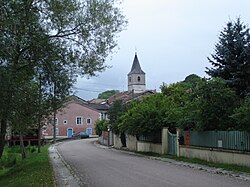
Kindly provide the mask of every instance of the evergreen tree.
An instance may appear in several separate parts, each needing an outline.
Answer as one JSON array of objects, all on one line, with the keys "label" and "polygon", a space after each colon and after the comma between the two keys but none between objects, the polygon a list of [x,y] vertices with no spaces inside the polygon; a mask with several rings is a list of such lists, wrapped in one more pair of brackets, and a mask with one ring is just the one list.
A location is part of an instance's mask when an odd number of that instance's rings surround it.
[{"label": "evergreen tree", "polygon": [[239,96],[243,98],[248,96],[250,93],[250,37],[249,28],[241,22],[239,17],[235,22],[229,21],[223,31],[221,32],[219,38],[219,42],[215,46],[215,53],[211,55],[211,58],[207,58],[212,65],[212,68],[205,68],[207,69],[206,73],[212,77],[218,77],[224,79],[230,87],[234,88]]}]

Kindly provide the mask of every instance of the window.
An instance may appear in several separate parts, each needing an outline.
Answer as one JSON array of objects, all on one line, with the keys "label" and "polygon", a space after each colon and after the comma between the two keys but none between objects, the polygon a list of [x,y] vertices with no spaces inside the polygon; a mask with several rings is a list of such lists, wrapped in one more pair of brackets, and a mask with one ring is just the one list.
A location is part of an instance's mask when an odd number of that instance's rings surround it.
[{"label": "window", "polygon": [[131,82],[131,77],[129,77],[129,82]]},{"label": "window", "polygon": [[63,124],[67,124],[67,120],[65,120],[64,119]]},{"label": "window", "polygon": [[103,120],[104,118],[104,113],[100,113],[100,119]]},{"label": "window", "polygon": [[82,125],[82,117],[76,117],[76,125]]},{"label": "window", "polygon": [[56,128],[56,136],[60,135],[59,134],[59,130],[60,129]]},{"label": "window", "polygon": [[138,76],[138,82],[140,82],[140,76]]},{"label": "window", "polygon": [[87,125],[90,125],[91,123],[91,118],[87,118],[86,121]]},{"label": "window", "polygon": [[107,119],[107,114],[105,113],[100,113],[100,119],[103,120]]}]

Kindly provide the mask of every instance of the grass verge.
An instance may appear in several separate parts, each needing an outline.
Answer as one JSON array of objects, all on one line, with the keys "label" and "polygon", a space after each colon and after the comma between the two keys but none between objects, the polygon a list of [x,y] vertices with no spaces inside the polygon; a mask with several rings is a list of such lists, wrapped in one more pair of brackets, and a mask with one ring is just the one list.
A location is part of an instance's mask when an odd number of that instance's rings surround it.
[{"label": "grass verge", "polygon": [[[53,187],[55,186],[52,167],[49,161],[48,149],[48,145],[41,147],[41,153],[37,154],[39,153],[33,151],[27,150],[27,157],[25,160],[21,160],[21,156],[17,147],[11,148],[5,148],[3,156],[0,161],[1,166],[0,167],[0,187],[10,187],[14,186],[23,187],[31,186],[34,187],[41,187],[39,186],[47,187]],[[34,148],[30,149],[34,151]]]},{"label": "grass verge", "polygon": [[220,168],[222,168],[226,170],[238,172],[244,172],[250,174],[250,167],[242,166],[231,164],[216,163],[194,158],[178,157],[174,155],[165,155],[149,152],[136,152],[143,155],[156,157],[165,158],[173,159],[177,161],[181,161],[191,163],[203,165],[211,167]]}]

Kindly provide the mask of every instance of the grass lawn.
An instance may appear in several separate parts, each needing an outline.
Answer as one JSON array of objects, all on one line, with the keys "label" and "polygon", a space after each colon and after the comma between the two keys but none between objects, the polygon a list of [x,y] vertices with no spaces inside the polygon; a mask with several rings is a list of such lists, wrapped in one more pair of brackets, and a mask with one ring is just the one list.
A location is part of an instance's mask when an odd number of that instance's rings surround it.
[{"label": "grass lawn", "polygon": [[45,187],[53,187],[55,186],[52,168],[49,161],[48,149],[48,145],[41,148],[41,152],[42,153],[38,154],[34,147],[27,149],[27,157],[25,160],[21,160],[21,157],[19,147],[5,148],[3,157],[0,160],[0,186],[3,187],[25,187],[29,186],[36,187],[42,186]]},{"label": "grass lawn", "polygon": [[226,170],[240,172],[244,172],[250,174],[250,167],[242,166],[231,164],[227,164],[217,163],[209,162],[199,159],[192,158],[178,157],[174,155],[164,155],[155,153],[147,152],[148,153],[139,152],[139,153],[144,155],[157,157],[166,158],[174,159],[174,160],[186,162],[191,163],[205,165],[210,167],[221,168],[225,169]]}]

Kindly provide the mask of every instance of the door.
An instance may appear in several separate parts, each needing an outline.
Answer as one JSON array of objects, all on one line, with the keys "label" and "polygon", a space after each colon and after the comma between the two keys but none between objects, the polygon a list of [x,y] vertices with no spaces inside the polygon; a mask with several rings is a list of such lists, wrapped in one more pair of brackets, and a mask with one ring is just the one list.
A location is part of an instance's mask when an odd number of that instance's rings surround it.
[{"label": "door", "polygon": [[92,128],[88,128],[87,127],[86,132],[88,135],[92,135]]},{"label": "door", "polygon": [[71,128],[70,127],[67,131],[67,135],[70,139],[71,138],[73,133],[73,129]]},{"label": "door", "polygon": [[168,154],[174,155],[178,154],[175,152],[177,152],[176,147],[177,149],[177,138],[176,134],[173,134],[168,131]]}]

